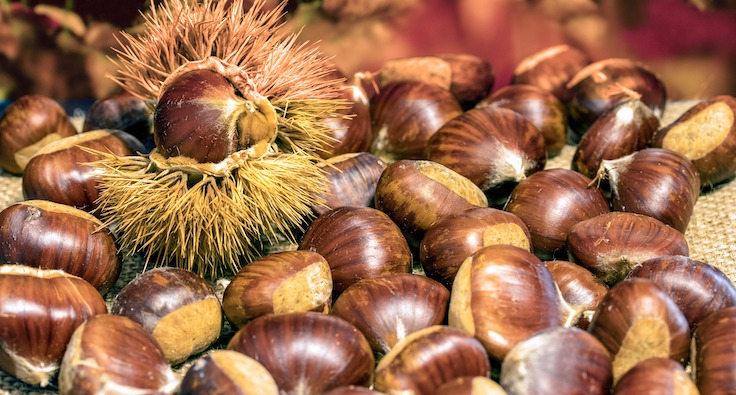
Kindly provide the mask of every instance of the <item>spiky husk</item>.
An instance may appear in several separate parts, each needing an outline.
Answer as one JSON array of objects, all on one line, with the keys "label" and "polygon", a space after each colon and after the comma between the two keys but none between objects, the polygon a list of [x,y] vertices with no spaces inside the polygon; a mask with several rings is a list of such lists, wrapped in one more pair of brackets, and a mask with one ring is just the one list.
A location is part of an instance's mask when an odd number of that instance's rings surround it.
[{"label": "spiky husk", "polygon": [[274,242],[281,237],[294,238],[293,229],[301,229],[312,212],[312,205],[320,203],[315,191],[323,190],[323,173],[314,163],[314,156],[301,154],[282,154],[255,160],[246,160],[226,166],[205,168],[193,161],[180,157],[167,159],[155,153],[145,156],[120,157],[107,153],[93,151],[103,158],[92,165],[102,171],[105,188],[101,193],[99,211],[104,217],[115,218],[114,231],[118,236],[122,249],[129,254],[141,254],[147,262],[154,261],[157,265],[168,264],[188,269],[206,277],[215,277],[229,271],[234,273],[244,264],[260,256],[264,247],[263,242]]}]

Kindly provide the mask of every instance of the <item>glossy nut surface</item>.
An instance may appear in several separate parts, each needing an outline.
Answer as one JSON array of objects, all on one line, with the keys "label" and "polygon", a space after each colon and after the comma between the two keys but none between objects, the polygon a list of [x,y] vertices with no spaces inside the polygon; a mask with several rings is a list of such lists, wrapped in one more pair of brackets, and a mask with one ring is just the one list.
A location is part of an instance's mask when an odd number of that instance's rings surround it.
[{"label": "glossy nut surface", "polygon": [[578,309],[582,309],[582,315],[578,320],[576,326],[586,330],[594,313],[601,301],[608,291],[608,287],[588,270],[576,264],[567,261],[557,260],[543,262],[544,263],[558,287],[563,298],[568,304]]},{"label": "glossy nut surface", "polygon": [[701,394],[725,394],[736,388],[736,352],[733,346],[736,342],[736,333],[733,329],[736,324],[736,307],[727,307],[703,319],[693,335],[691,361],[692,370],[691,374]]},{"label": "glossy nut surface", "polygon": [[551,46],[535,53],[521,60],[513,71],[512,84],[529,84],[534,85],[554,94],[560,101],[565,101],[568,93],[567,83],[584,67],[591,63],[590,57],[579,49],[564,44]]},{"label": "glossy nut surface", "polygon": [[327,191],[320,196],[325,202],[312,208],[316,214],[320,215],[331,209],[344,206],[363,207],[373,207],[377,182],[386,166],[384,162],[374,155],[366,152],[360,153],[351,153],[335,156],[327,160],[322,168],[326,175]]},{"label": "glossy nut surface", "polygon": [[179,393],[183,395],[279,395],[279,390],[272,376],[262,365],[253,359],[239,352],[228,350],[213,350],[206,355],[197,359],[186,372],[181,381]]},{"label": "glossy nut surface", "polygon": [[682,395],[696,395],[701,394],[681,363],[668,358],[659,358],[650,358],[639,363],[629,370],[619,381],[613,390],[612,395],[630,395],[646,393],[675,394]]}]

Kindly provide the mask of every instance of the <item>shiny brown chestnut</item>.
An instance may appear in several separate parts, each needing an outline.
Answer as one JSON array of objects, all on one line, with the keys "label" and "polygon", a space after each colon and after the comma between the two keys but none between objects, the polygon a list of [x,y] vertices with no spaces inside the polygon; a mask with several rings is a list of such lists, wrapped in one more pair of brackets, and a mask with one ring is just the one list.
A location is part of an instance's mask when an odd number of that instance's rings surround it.
[{"label": "shiny brown chestnut", "polygon": [[598,176],[609,180],[613,210],[644,214],[659,220],[683,233],[687,228],[700,192],[700,179],[696,168],[688,158],[676,152],[664,149],[647,148],[618,159],[602,161]]},{"label": "shiny brown chestnut", "polygon": [[148,331],[129,318],[112,314],[101,314],[81,325],[76,329],[64,355],[59,374],[59,391],[61,395],[90,395],[104,393],[112,395],[121,395],[137,393],[173,394],[179,383],[158,344]]},{"label": "shiny brown chestnut", "polygon": [[532,237],[532,245],[535,254],[546,260],[563,253],[569,231],[578,222],[610,211],[608,202],[603,193],[592,185],[590,179],[579,173],[568,169],[557,168],[544,170],[533,174],[518,184],[513,190],[506,205],[505,210],[517,215],[528,227]]},{"label": "shiny brown chestnut", "polygon": [[408,273],[411,269],[411,252],[406,240],[397,225],[384,213],[374,208],[362,207],[340,207],[329,211],[319,217],[312,223],[299,244],[299,250],[313,251],[325,258],[331,269],[334,297],[340,294],[348,287],[361,279],[393,273]]},{"label": "shiny brown chestnut", "polygon": [[71,136],[78,132],[69,119],[64,108],[51,98],[41,95],[28,95],[20,98],[9,105],[5,110],[0,121],[0,167],[13,174],[22,174],[28,161],[40,148],[49,143],[64,137]]},{"label": "shiny brown chestnut", "polygon": [[338,110],[338,116],[325,119],[329,129],[331,138],[318,153],[321,157],[325,159],[344,154],[369,151],[371,142],[371,122],[368,96],[362,87],[356,84],[346,83],[341,86],[342,98],[349,104],[345,107]]},{"label": "shiny brown chestnut", "polygon": [[670,296],[684,314],[691,329],[695,330],[706,317],[724,308],[736,305],[736,288],[731,281],[721,270],[714,266],[685,256],[673,255],[666,255],[647,260],[634,267],[629,274],[628,278],[647,278],[656,284]]},{"label": "shiny brown chestnut", "polygon": [[536,332],[546,328],[573,324],[578,314],[570,308],[562,298],[549,272],[541,261],[530,252],[508,245],[492,245],[481,249],[466,259],[460,267],[454,282],[451,294],[448,319],[449,325],[463,330],[479,339],[494,360],[502,361],[513,347]]},{"label": "shiny brown chestnut", "polygon": [[646,147],[652,139],[659,126],[659,120],[647,106],[639,100],[628,100],[616,105],[599,116],[592,124],[580,140],[572,159],[571,168],[590,178],[595,178],[602,161],[620,158]]},{"label": "shiny brown chestnut", "polygon": [[344,386],[333,389],[326,392],[322,395],[384,395],[384,393],[370,389],[371,388],[366,387],[350,385],[351,386]]},{"label": "shiny brown chestnut", "polygon": [[451,289],[457,271],[465,259],[483,247],[496,244],[509,244],[531,252],[531,236],[525,224],[514,214],[501,210],[489,207],[479,207],[443,217],[428,228],[421,242],[419,250],[419,260],[426,275]]},{"label": "shiny brown chestnut", "polygon": [[557,155],[565,145],[567,140],[567,119],[565,105],[551,93],[535,85],[523,84],[515,84],[501,88],[479,102],[476,107],[488,106],[509,109],[520,114],[537,128],[544,138],[547,154],[551,157]]},{"label": "shiny brown chestnut", "polygon": [[459,329],[441,325],[437,325],[423,329],[408,336],[402,340],[385,356],[380,360],[376,368],[374,389],[388,393],[410,393],[418,395],[434,394],[439,386],[458,377],[473,376],[489,376],[491,367],[490,362],[483,346],[476,338]]},{"label": "shiny brown chestnut", "polygon": [[553,260],[544,262],[552,277],[559,289],[563,299],[570,305],[583,310],[582,314],[575,325],[582,329],[587,329],[591,319],[600,302],[608,291],[608,287],[588,270],[576,264],[567,261],[559,260]]},{"label": "shiny brown chestnut", "polygon": [[129,93],[125,92],[107,96],[96,100],[86,112],[82,128],[82,132],[105,129],[123,131],[137,138],[144,146],[142,153],[150,152],[156,145],[153,141],[152,126],[153,107],[143,100],[135,97]]},{"label": "shiny brown chestnut", "polygon": [[591,58],[579,49],[563,44],[549,47],[530,55],[519,62],[513,72],[511,84],[528,84],[537,86],[546,91],[551,93],[564,102],[567,97],[567,84],[577,73],[591,62]]},{"label": "shiny brown chestnut", "polygon": [[736,172],[736,98],[726,95],[722,95],[705,100],[692,107],[671,124],[657,132],[652,144],[655,147],[666,149],[680,153],[692,161],[700,176],[702,187],[711,187],[733,177]]},{"label": "shiny brown chestnut", "polygon": [[213,350],[206,355],[197,359],[186,372],[182,378],[179,391],[179,395],[278,395],[279,391],[274,379],[266,369],[257,361],[239,352],[228,350]]},{"label": "shiny brown chestnut", "polygon": [[380,177],[376,187],[375,200],[375,207],[384,212],[398,225],[412,246],[417,247],[428,228],[442,217],[464,211],[471,208],[488,206],[488,201],[483,191],[470,180],[441,164],[425,160],[403,160],[389,164]]},{"label": "shiny brown chestnut", "polygon": [[374,203],[376,186],[379,178],[386,166],[384,162],[374,155],[367,152],[351,153],[335,156],[325,161],[322,168],[326,175],[327,191],[320,196],[325,202],[312,208],[316,214],[320,215],[331,209],[344,206],[363,207],[372,207]]},{"label": "shiny brown chestnut", "polygon": [[686,371],[682,364],[668,358],[659,357],[645,360],[637,364],[621,377],[617,384],[613,389],[612,395],[637,395],[646,393],[668,395],[699,395],[700,393],[695,384]]},{"label": "shiny brown chestnut", "polygon": [[610,212],[579,222],[571,228],[568,239],[568,250],[576,263],[588,269],[602,281],[610,285],[616,283],[626,277],[634,266],[646,260],[664,255],[688,255],[689,251],[687,240],[682,233],[654,218],[644,215],[625,212]]},{"label": "shiny brown chestnut", "polygon": [[409,273],[402,273],[373,278],[362,279],[349,287],[336,299],[331,313],[342,318],[356,326],[366,337],[375,353],[382,355],[388,353],[399,341],[413,333],[430,326],[443,324],[446,316],[450,295],[449,291],[439,283],[426,277]]},{"label": "shiny brown chestnut", "polygon": [[413,81],[398,81],[382,87],[378,94],[371,99],[370,104],[372,135],[370,152],[388,162],[403,159],[422,159],[427,141],[446,122],[462,113],[462,109],[456,98],[448,90],[432,84]]},{"label": "shiny brown chestnut", "polygon": [[568,122],[570,127],[569,140],[576,143],[586,132],[588,128],[602,113],[611,108],[616,104],[629,98],[632,91],[641,97],[641,101],[648,106],[657,118],[663,114],[667,98],[667,94],[665,86],[661,79],[644,64],[628,58],[609,58],[592,63],[578,72],[567,84],[569,94],[567,104],[569,118]]},{"label": "shiny brown chestnut", "polygon": [[267,255],[241,268],[225,289],[222,301],[222,308],[229,322],[238,329],[254,318],[265,314],[303,311],[330,312],[333,284],[330,267],[324,257],[314,251],[301,251],[286,251]]},{"label": "shiny brown chestnut", "polygon": [[507,393],[502,386],[489,378],[484,376],[475,376],[473,377],[467,376],[457,378],[442,385],[437,390],[436,395],[507,395]]},{"label": "shiny brown chestnut", "polygon": [[202,351],[212,344],[220,335],[222,323],[221,307],[213,289],[205,280],[188,270],[171,267],[161,267],[150,270],[139,275],[123,287],[113,300],[110,309],[111,313],[127,317],[143,327],[158,343],[167,361],[173,364],[177,364]]},{"label": "shiny brown chestnut", "polygon": [[730,306],[722,309],[710,315],[703,320],[695,331],[692,338],[691,374],[701,394],[727,394],[736,388],[736,351],[733,346],[736,342],[736,306]]},{"label": "shiny brown chestnut", "polygon": [[92,150],[124,156],[143,150],[141,143],[131,135],[121,131],[105,130],[96,130],[60,139],[46,145],[37,152],[28,162],[23,174],[23,180],[22,184],[23,194],[26,199],[42,199],[64,204],[88,211],[93,211],[97,206],[96,202],[99,197],[99,175],[87,163],[102,159],[99,155],[88,150]]},{"label": "shiny brown chestnut", "polygon": [[0,338],[0,369],[24,382],[35,385],[46,386],[57,372],[68,343],[75,329],[86,321],[97,315],[106,313],[107,309],[104,300],[94,287],[82,279],[59,270],[48,270],[13,264],[0,266]]},{"label": "shiny brown chestnut", "polygon": [[290,395],[318,395],[333,388],[349,385],[369,385],[373,377],[374,357],[369,344],[360,331],[351,324],[336,316],[312,312],[296,312],[294,313],[272,314],[256,318],[237,331],[228,344],[227,349],[240,352],[260,362],[272,375],[278,386],[280,393]]},{"label": "shiny brown chestnut", "polygon": [[101,221],[87,212],[69,206],[42,200],[28,200],[10,206],[0,212],[0,262],[26,265],[46,269],[58,269],[82,278],[96,288],[103,294],[117,282],[123,264],[112,235],[103,225]]},{"label": "shiny brown chestnut", "polygon": [[612,356],[613,376],[614,384],[629,370],[641,361],[654,357],[670,358],[680,363],[684,362],[689,353],[690,331],[686,318],[671,298],[652,281],[640,277],[619,282],[608,292],[599,305],[588,329],[590,333],[600,340]]},{"label": "shiny brown chestnut", "polygon": [[501,369],[500,383],[506,390],[509,395],[543,394],[554,388],[555,393],[571,395],[608,394],[612,381],[612,361],[608,351],[601,342],[588,332],[578,328],[555,327],[543,330],[516,345],[504,359]]},{"label": "shiny brown chestnut", "polygon": [[505,183],[517,183],[531,174],[544,168],[546,161],[546,154],[544,137],[534,125],[520,114],[508,109],[485,106],[472,109],[448,121],[433,134],[426,143],[424,154],[425,158],[443,165],[469,179],[482,190],[486,192]]}]

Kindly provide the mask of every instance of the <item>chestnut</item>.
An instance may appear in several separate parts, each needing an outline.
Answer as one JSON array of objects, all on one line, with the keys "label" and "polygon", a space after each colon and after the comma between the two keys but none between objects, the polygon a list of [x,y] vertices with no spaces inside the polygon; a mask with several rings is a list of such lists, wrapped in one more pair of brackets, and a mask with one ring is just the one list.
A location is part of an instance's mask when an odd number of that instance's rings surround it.
[{"label": "chestnut", "polygon": [[87,164],[102,158],[91,150],[125,156],[130,155],[137,150],[143,150],[140,142],[132,136],[122,131],[102,130],[96,130],[67,137],[46,145],[37,152],[28,162],[23,174],[23,194],[26,199],[40,199],[53,201],[71,206],[87,211],[93,211],[97,206],[100,181],[99,173],[92,167]]},{"label": "chestnut", "polygon": [[258,361],[270,372],[277,384],[281,394],[292,395],[317,395],[334,388],[347,385],[369,385],[373,376],[374,357],[369,344],[360,331],[351,324],[336,316],[313,312],[295,312],[261,316],[251,321],[237,331],[228,344],[227,349],[240,352]]},{"label": "chestnut", "polygon": [[514,346],[538,331],[546,328],[572,324],[577,317],[576,313],[564,302],[549,272],[541,261],[531,253],[514,246],[504,245],[492,245],[481,249],[466,259],[460,267],[451,292],[448,321],[450,326],[462,329],[480,340],[492,358],[501,362]]},{"label": "chestnut", "polygon": [[179,395],[278,395],[279,391],[274,379],[266,369],[257,361],[239,352],[228,350],[214,350],[197,359],[186,372],[181,381]]},{"label": "chestnut", "polygon": [[648,259],[664,255],[688,255],[689,251],[687,240],[684,235],[675,229],[654,218],[644,215],[625,212],[610,212],[579,222],[571,228],[568,238],[568,249],[575,263],[587,268],[606,284],[614,284],[626,277],[634,266]]},{"label": "chestnut", "polygon": [[630,369],[643,360],[654,357],[670,358],[680,363],[684,362],[689,352],[690,331],[686,318],[672,299],[652,281],[641,278],[632,278],[620,282],[610,289],[599,305],[588,329],[590,333],[600,340],[612,356],[614,385]]},{"label": "chestnut", "polygon": [[700,176],[701,186],[709,188],[732,178],[736,172],[736,98],[726,95],[721,95],[703,101],[692,107],[671,124],[658,131],[655,135],[652,145],[680,153],[692,161]]},{"label": "chestnut", "polygon": [[639,100],[628,100],[616,105],[599,116],[592,124],[580,140],[572,159],[571,168],[590,178],[596,177],[600,166],[603,161],[624,157],[646,147],[659,127],[659,120],[647,106]]},{"label": "chestnut", "polygon": [[504,209],[518,216],[528,227],[531,235],[533,250],[536,255],[545,260],[561,255],[564,251],[569,231],[576,224],[581,221],[610,211],[607,199],[602,192],[593,186],[590,179],[579,173],[572,170],[560,168],[542,170],[521,181],[513,190]]},{"label": "chestnut", "polygon": [[478,207],[469,209],[459,213],[446,216],[440,219],[428,228],[420,244],[419,253],[419,260],[426,276],[443,283],[450,290],[457,271],[465,259],[483,247],[496,244],[507,244],[531,251],[531,235],[522,220],[512,213],[489,207]]},{"label": "chestnut", "polygon": [[700,180],[697,170],[691,161],[679,153],[665,149],[647,148],[618,159],[603,161],[598,175],[609,180],[613,210],[643,214],[657,219],[683,233],[687,228],[700,192]]},{"label": "chestnut", "polygon": [[577,308],[582,308],[582,314],[575,325],[582,329],[587,329],[591,319],[600,302],[608,291],[608,287],[588,270],[576,264],[567,261],[559,260],[553,260],[544,262],[566,303]]},{"label": "chestnut", "polygon": [[412,333],[430,326],[443,324],[446,316],[450,296],[450,292],[438,282],[423,276],[407,273],[402,273],[360,280],[349,287],[336,299],[331,313],[342,318],[356,326],[366,337],[375,353],[380,355],[388,353],[398,342]]},{"label": "chestnut", "polygon": [[700,393],[694,382],[689,376],[682,364],[668,358],[654,357],[643,361],[637,364],[622,376],[613,390],[612,395],[636,395],[646,393],[651,393],[675,395],[699,395]]},{"label": "chestnut", "polygon": [[485,192],[506,183],[516,183],[533,173],[543,169],[546,162],[546,154],[544,137],[534,125],[520,114],[508,109],[485,106],[472,109],[448,121],[433,134],[426,143],[424,158],[439,163],[467,178]]},{"label": "chestnut", "polygon": [[556,393],[574,395],[608,394],[612,381],[612,361],[608,351],[601,342],[588,332],[578,328],[555,327],[542,330],[513,347],[504,360],[501,368],[500,383],[509,395],[536,394],[546,394],[552,387]]},{"label": "chestnut", "polygon": [[82,132],[105,129],[123,131],[133,136],[143,144],[142,153],[148,153],[155,147],[152,131],[152,123],[153,107],[144,100],[138,98],[127,92],[114,94],[95,100],[85,114]]},{"label": "chestnut", "polygon": [[59,374],[59,391],[60,395],[127,394],[140,393],[173,394],[179,383],[158,344],[148,332],[138,324],[127,317],[110,314],[100,314],[78,327],[74,332],[63,358]]},{"label": "chestnut", "polygon": [[378,180],[386,166],[384,162],[374,155],[367,152],[349,153],[335,156],[325,161],[322,168],[326,175],[327,191],[319,196],[324,199],[324,202],[312,208],[316,214],[320,215],[331,209],[344,206],[363,207],[372,207],[375,199],[375,191]]},{"label": "chestnut", "polygon": [[691,374],[701,394],[726,394],[733,391],[736,386],[736,350],[734,346],[736,342],[736,332],[734,328],[736,324],[736,305],[721,309],[702,320],[692,337]]},{"label": "chestnut", "polygon": [[363,278],[369,278],[391,273],[406,273],[411,270],[412,256],[406,240],[397,225],[384,213],[374,208],[362,207],[339,207],[325,213],[313,221],[299,244],[299,250],[313,251],[325,258],[329,265],[333,283],[334,296],[341,294],[347,287]]},{"label": "chestnut", "polygon": [[213,289],[205,280],[188,270],[171,267],[162,267],[150,270],[139,275],[123,287],[113,300],[110,309],[110,313],[128,317],[150,333],[160,347],[167,361],[173,364],[178,364],[191,356],[204,350],[220,337],[222,322],[221,307]]},{"label": "chestnut", "polygon": [[502,386],[489,378],[484,376],[467,376],[457,378],[442,385],[437,390],[436,395],[507,395],[507,393]]},{"label": "chestnut", "polygon": [[462,113],[462,109],[458,101],[448,90],[433,84],[414,81],[398,81],[382,87],[379,93],[372,98],[370,104],[372,135],[370,152],[387,162],[404,159],[422,159],[427,141],[446,122]]},{"label": "chestnut", "polygon": [[411,246],[418,247],[427,229],[438,220],[447,215],[458,213],[471,208],[488,206],[488,201],[483,191],[467,178],[439,163],[425,160],[401,160],[388,165],[380,177],[376,187],[375,200],[375,207],[384,212],[399,226]]},{"label": "chestnut", "polygon": [[41,95],[25,95],[16,100],[6,108],[0,120],[0,167],[13,174],[22,174],[30,158],[42,147],[51,142],[77,133],[76,129],[69,119],[63,107],[51,98]]},{"label": "chestnut", "polygon": [[667,94],[665,86],[661,79],[644,64],[628,58],[609,58],[592,63],[579,71],[567,84],[569,95],[566,104],[568,109],[570,132],[568,136],[571,142],[577,143],[586,132],[591,124],[603,113],[618,103],[631,97],[632,92],[640,96],[640,100],[651,109],[655,116],[660,117],[663,113],[667,98]]},{"label": "chestnut", "polygon": [[357,386],[352,385],[348,386],[344,386],[333,389],[326,392],[322,395],[383,395],[383,393],[371,389],[367,387]]},{"label": "chestnut", "polygon": [[69,341],[76,328],[96,315],[107,313],[107,308],[102,297],[95,288],[82,279],[59,270],[48,270],[13,264],[0,266],[0,369],[24,382],[35,385],[46,386],[57,371]]},{"label": "chestnut", "polygon": [[691,329],[695,330],[706,317],[724,308],[736,305],[736,288],[729,278],[719,269],[709,264],[682,255],[666,255],[649,259],[635,266],[628,275],[629,278],[645,278],[651,280],[667,293],[678,306],[685,316]]},{"label": "chestnut", "polygon": [[515,84],[501,88],[479,102],[476,107],[487,106],[509,109],[518,113],[534,125],[543,136],[547,153],[550,157],[558,155],[566,143],[567,128],[566,111],[564,104],[551,93],[537,86],[525,84]]},{"label": "chestnut", "polygon": [[418,395],[434,394],[439,386],[458,377],[473,376],[489,376],[491,367],[490,362],[483,346],[476,338],[461,330],[449,326],[436,325],[418,331],[401,340],[389,353],[380,360],[376,368],[374,388],[385,393],[410,393]]},{"label": "chestnut", "polygon": [[287,251],[269,254],[241,268],[225,289],[222,301],[222,308],[229,322],[238,329],[254,318],[266,314],[305,311],[329,312],[332,298],[333,283],[329,263],[317,252],[303,251]]},{"label": "chestnut", "polygon": [[69,206],[42,200],[28,200],[11,205],[0,212],[0,263],[13,263],[48,269],[59,269],[76,276],[83,278],[103,294],[115,284],[121,272],[122,262],[112,235],[103,225],[101,221],[87,212]]},{"label": "chestnut", "polygon": [[371,142],[371,122],[369,106],[369,100],[365,91],[360,85],[345,83],[340,87],[343,99],[348,103],[347,107],[339,109],[337,116],[325,119],[330,133],[330,140],[325,142],[324,147],[317,152],[324,159],[344,154],[369,151]]},{"label": "chestnut", "polygon": [[567,95],[567,84],[577,73],[591,62],[591,58],[579,49],[564,44],[551,46],[530,55],[520,61],[514,69],[511,84],[528,84],[533,85],[553,94],[561,101],[566,101]]}]

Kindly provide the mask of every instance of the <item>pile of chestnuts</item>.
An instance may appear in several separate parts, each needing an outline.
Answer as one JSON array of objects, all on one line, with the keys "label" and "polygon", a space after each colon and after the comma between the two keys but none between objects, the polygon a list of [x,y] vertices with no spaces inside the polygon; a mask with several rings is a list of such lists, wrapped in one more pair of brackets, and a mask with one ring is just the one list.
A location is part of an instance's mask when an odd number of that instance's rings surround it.
[{"label": "pile of chestnuts", "polygon": [[[24,97],[8,107],[0,121],[0,167],[22,178],[24,200],[0,211],[0,370],[31,386],[57,389],[62,394],[431,394],[708,394],[732,393],[736,379],[736,286],[719,268],[691,257],[685,233],[698,198],[736,176],[736,98],[724,95],[701,101],[668,126],[660,123],[667,104],[666,86],[644,64],[628,59],[593,60],[576,48],[556,45],[521,61],[508,86],[495,90],[491,64],[467,53],[395,60],[376,71],[345,79],[345,98],[353,103],[348,117],[331,120],[334,142],[322,152],[327,191],[297,243],[266,248],[260,258],[221,279],[201,277],[183,268],[152,267],[130,280],[120,276],[124,252],[116,246],[115,229],[102,226],[96,207],[95,150],[125,155],[151,150],[151,108],[126,94],[103,99],[89,109],[83,131],[77,132],[53,100],[38,96]],[[568,145],[575,149],[568,168],[545,168]]]}]

